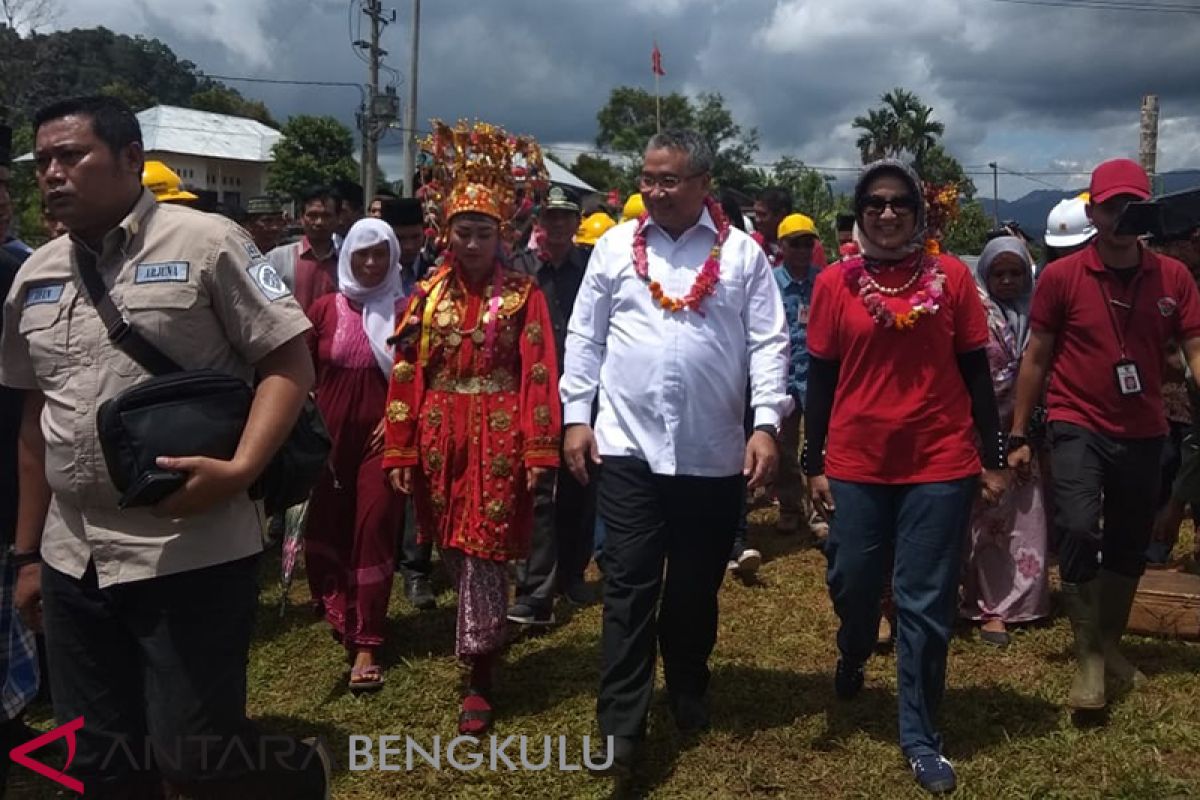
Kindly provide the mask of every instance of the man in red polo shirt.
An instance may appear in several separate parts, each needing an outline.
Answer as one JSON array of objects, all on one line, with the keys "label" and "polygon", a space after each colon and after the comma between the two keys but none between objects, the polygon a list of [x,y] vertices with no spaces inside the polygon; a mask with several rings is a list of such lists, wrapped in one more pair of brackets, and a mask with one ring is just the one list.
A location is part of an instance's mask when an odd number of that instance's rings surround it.
[{"label": "man in red polo shirt", "polygon": [[1069,703],[1075,710],[1098,710],[1106,705],[1106,678],[1109,692],[1134,686],[1145,678],[1117,649],[1145,563],[1145,553],[1154,521],[1160,474],[1160,456],[1167,429],[1161,390],[1167,341],[1181,341],[1193,373],[1200,374],[1200,293],[1184,264],[1143,247],[1136,235],[1117,234],[1118,221],[1129,202],[1147,200],[1151,195],[1147,174],[1134,162],[1122,159],[1102,163],[1092,174],[1088,212],[1098,236],[1085,249],[1047,265],[1038,279],[1031,311],[1032,335],[1021,366],[1010,448],[1010,465],[1020,470],[1028,467],[1032,453],[1024,435],[1048,374],[1050,378],[1047,394],[1050,452],[1063,600],[1075,637],[1077,668]]},{"label": "man in red polo shirt", "polygon": [[304,235],[299,242],[278,246],[266,256],[286,285],[290,288],[301,308],[307,313],[313,302],[322,296],[337,291],[338,251],[334,235],[337,223],[335,196],[329,187],[316,187],[306,191],[300,199],[301,219]]}]

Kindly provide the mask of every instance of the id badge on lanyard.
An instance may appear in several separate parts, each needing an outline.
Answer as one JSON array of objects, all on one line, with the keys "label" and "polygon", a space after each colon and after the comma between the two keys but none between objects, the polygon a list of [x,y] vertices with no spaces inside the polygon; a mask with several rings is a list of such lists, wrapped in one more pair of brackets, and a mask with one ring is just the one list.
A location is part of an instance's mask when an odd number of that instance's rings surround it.
[{"label": "id badge on lanyard", "polygon": [[[1135,310],[1141,275],[1134,278],[1138,283],[1135,287],[1129,304],[1119,303],[1111,298],[1101,279],[1097,277],[1098,284],[1104,299],[1120,353],[1120,359],[1113,365],[1113,373],[1119,395],[1129,397],[1141,395],[1144,389],[1137,362],[1128,357],[1126,350],[1126,335]],[[1120,306],[1127,312],[1123,327],[1118,321],[1114,306]]]},{"label": "id badge on lanyard", "polygon": [[1143,391],[1140,375],[1136,363],[1126,358],[1117,362],[1114,368],[1114,372],[1119,393],[1124,396],[1133,396],[1140,395]]}]

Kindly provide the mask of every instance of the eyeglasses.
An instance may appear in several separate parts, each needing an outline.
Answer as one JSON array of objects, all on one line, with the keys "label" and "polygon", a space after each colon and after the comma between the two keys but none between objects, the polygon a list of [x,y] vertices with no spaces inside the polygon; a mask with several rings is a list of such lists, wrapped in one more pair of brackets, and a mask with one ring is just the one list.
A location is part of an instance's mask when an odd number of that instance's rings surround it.
[{"label": "eyeglasses", "polygon": [[916,199],[910,196],[901,196],[890,198],[886,198],[876,195],[870,195],[862,200],[861,204],[862,212],[869,216],[879,216],[889,207],[896,216],[907,216],[915,213],[918,206]]},{"label": "eyeglasses", "polygon": [[671,191],[678,188],[684,182],[692,178],[700,176],[705,173],[694,173],[690,175],[681,176],[670,174],[656,176],[643,173],[638,176],[638,182],[639,188],[643,191],[649,191],[657,187],[666,191]]}]

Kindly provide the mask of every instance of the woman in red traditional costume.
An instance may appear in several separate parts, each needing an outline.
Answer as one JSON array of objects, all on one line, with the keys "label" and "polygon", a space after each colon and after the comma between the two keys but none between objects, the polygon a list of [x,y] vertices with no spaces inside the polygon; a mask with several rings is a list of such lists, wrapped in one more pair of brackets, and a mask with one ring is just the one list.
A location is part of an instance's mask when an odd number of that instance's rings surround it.
[{"label": "woman in red traditional costume", "polygon": [[542,169],[540,155],[532,141],[514,139],[489,124],[450,128],[437,121],[431,143],[441,188],[431,199],[443,208],[449,247],[443,264],[415,293],[395,333],[396,356],[386,410],[386,443],[383,464],[394,490],[414,497],[421,535],[436,541],[459,594],[455,652],[471,669],[459,719],[459,732],[478,736],[490,727],[492,674],[505,635],[508,588],[507,562],[527,556],[532,526],[532,487],[542,470],[557,466],[561,421],[553,334],[546,300],[530,277],[505,269],[499,257],[501,224],[511,216],[514,197],[513,156],[523,154],[527,174]]},{"label": "woman in red traditional costume", "polygon": [[351,227],[339,255],[338,292],[319,298],[308,311],[313,324],[309,339],[317,376],[315,399],[333,439],[330,469],[315,489],[310,502],[306,534],[306,569],[312,596],[333,629],[334,637],[346,647],[353,664],[348,688],[357,691],[381,688],[384,681],[376,650],[382,646],[394,566],[397,537],[403,526],[404,501],[389,490],[382,469],[384,427],[381,411],[386,401],[393,357],[388,340],[405,301],[399,262],[400,248],[391,227],[379,220],[364,218]]}]

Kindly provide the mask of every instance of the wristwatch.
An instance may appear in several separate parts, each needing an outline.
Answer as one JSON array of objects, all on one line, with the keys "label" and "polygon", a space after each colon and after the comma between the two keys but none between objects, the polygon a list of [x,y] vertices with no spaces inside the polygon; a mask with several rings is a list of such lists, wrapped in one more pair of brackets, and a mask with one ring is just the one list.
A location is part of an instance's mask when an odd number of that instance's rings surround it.
[{"label": "wristwatch", "polygon": [[15,548],[10,548],[9,555],[9,561],[15,571],[29,565],[40,563],[42,559],[39,550],[20,552],[16,551]]},{"label": "wristwatch", "polygon": [[1024,435],[1010,434],[1007,441],[1007,452],[1011,453],[1016,450],[1029,444],[1028,438]]},{"label": "wristwatch", "polygon": [[755,426],[754,431],[766,433],[774,440],[777,440],[779,435],[779,430],[777,426],[770,424],[762,424]]}]

